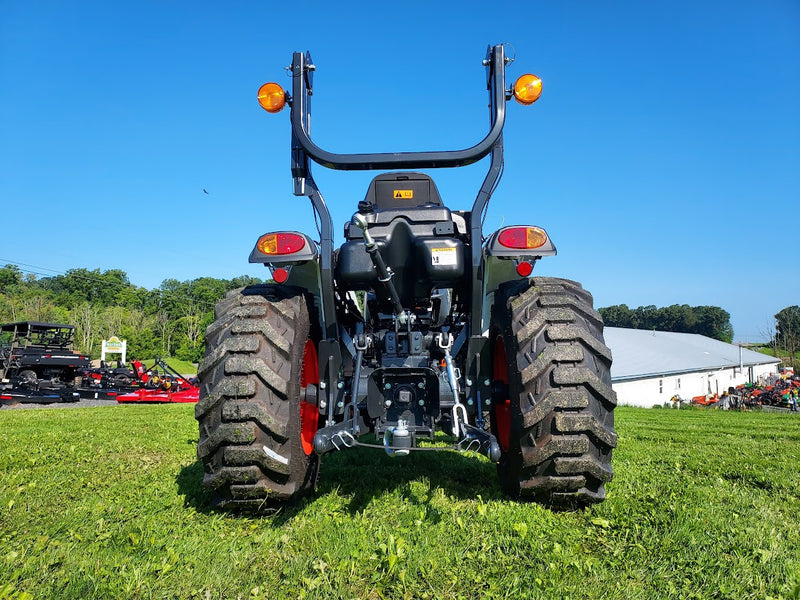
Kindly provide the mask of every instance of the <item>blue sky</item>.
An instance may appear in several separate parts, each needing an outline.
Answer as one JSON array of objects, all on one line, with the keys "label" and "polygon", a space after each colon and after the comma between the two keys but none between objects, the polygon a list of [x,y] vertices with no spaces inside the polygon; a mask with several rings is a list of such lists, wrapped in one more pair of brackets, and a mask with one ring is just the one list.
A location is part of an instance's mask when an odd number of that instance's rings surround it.
[{"label": "blue sky", "polygon": [[[488,44],[511,42],[517,55],[508,78],[532,71],[544,79],[544,96],[533,107],[510,105],[505,134],[506,171],[489,209],[486,231],[514,222],[545,226],[558,247],[559,256],[542,260],[533,272],[576,279],[594,294],[596,305],[718,305],[730,312],[737,341],[764,338],[776,311],[800,302],[800,227],[800,4],[795,0],[747,2],[513,2],[403,3],[147,2],[55,2],[0,0],[0,263],[13,262],[44,276],[76,267],[125,270],[134,284],[153,288],[167,278],[267,276],[265,269],[246,260],[259,234],[282,228],[315,231],[307,199],[291,195],[288,111],[268,116],[254,99],[259,85],[271,80],[290,85],[284,70],[294,50],[310,50],[316,66],[312,135],[320,146],[338,152],[434,150],[468,147],[484,136],[488,118],[481,60]],[[332,212],[337,236],[376,173],[333,172],[315,165],[314,174]],[[488,166],[484,161],[466,168],[430,171],[450,208],[470,207]]]}]

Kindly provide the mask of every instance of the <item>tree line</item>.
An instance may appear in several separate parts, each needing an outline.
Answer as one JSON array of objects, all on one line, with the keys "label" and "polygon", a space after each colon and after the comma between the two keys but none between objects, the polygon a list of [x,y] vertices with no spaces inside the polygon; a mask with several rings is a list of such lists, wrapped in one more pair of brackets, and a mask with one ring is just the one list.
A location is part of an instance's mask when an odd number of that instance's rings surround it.
[{"label": "tree line", "polygon": [[798,350],[800,350],[800,306],[794,305],[785,308],[778,312],[775,316],[776,327],[770,345],[776,356],[784,356],[788,357],[788,362],[797,369],[798,363]]},{"label": "tree line", "polygon": [[[61,275],[42,277],[23,272],[17,265],[8,264],[0,269],[0,322],[33,321],[67,323],[76,326],[76,349],[95,358],[99,358],[101,341],[115,335],[128,341],[128,354],[132,357],[174,356],[187,361],[198,362],[204,353],[206,327],[213,322],[213,305],[229,291],[247,285],[263,283],[259,278],[240,276],[229,280],[206,277],[185,281],[166,278],[158,288],[151,290],[133,285],[124,271],[74,268]],[[715,306],[674,305],[661,308],[651,305],[632,309],[623,304],[598,309],[607,326],[657,330],[699,334],[730,343],[734,337],[729,312]],[[790,306],[775,314],[776,328],[769,345],[787,350],[791,356],[800,348],[800,306]]]},{"label": "tree line", "polygon": [[730,321],[730,314],[721,308],[714,306],[701,306],[675,305],[659,308],[653,305],[639,307],[632,309],[624,304],[620,304],[598,309],[604,320],[606,326],[698,334],[729,343],[733,340],[733,331]]},{"label": "tree line", "polygon": [[263,283],[259,278],[240,276],[229,280],[204,277],[187,281],[166,278],[158,288],[151,290],[133,285],[124,271],[116,269],[107,270],[76,268],[52,277],[38,277],[30,273],[24,274],[17,265],[8,264],[0,269],[0,322],[34,321],[73,324],[76,328],[75,349],[99,359],[102,340],[114,335],[127,340],[129,357],[150,358],[157,356],[172,356],[196,363],[202,358],[205,345],[205,329],[214,320],[213,305],[230,290],[249,285]]}]

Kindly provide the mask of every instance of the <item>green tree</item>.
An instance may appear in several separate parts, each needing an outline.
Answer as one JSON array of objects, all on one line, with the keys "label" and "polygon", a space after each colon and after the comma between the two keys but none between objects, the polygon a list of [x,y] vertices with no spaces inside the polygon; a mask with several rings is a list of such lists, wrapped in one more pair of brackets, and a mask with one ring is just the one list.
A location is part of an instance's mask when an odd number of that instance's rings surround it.
[{"label": "green tree", "polygon": [[128,355],[131,359],[136,358],[141,359],[152,358],[161,354],[161,343],[151,325],[145,326],[123,326],[119,336],[122,339],[127,340],[128,348]]},{"label": "green tree", "polygon": [[697,323],[693,308],[686,304],[680,305],[675,304],[658,310],[657,318],[656,329],[666,331],[690,333],[695,331]]},{"label": "green tree", "polygon": [[169,315],[178,315],[180,312],[180,307],[183,301],[187,300],[188,282],[181,282],[173,278],[163,280],[158,289],[158,297],[156,298],[157,308],[156,313],[163,313]]},{"label": "green tree", "polygon": [[244,275],[233,278],[230,282],[230,286],[227,288],[230,290],[248,286],[253,285],[257,285],[265,282],[261,279],[257,278],[247,275]]},{"label": "green tree", "polygon": [[784,308],[775,315],[776,324],[775,341],[776,347],[788,353],[792,366],[796,364],[795,354],[800,346],[800,306],[795,305]]},{"label": "green tree", "polygon": [[730,316],[728,312],[719,307],[711,306],[699,306],[694,309],[697,320],[697,325],[694,332],[711,338],[730,343],[733,337],[733,331],[730,321]]},{"label": "green tree", "polygon": [[656,306],[652,305],[636,307],[633,312],[633,323],[635,328],[651,330],[657,328],[658,320],[658,310]]},{"label": "green tree", "polygon": [[69,323],[77,326],[76,345],[96,358],[100,352],[100,340],[115,335],[127,340],[129,353],[132,357],[149,358],[158,355],[166,356],[174,353],[187,360],[199,361],[204,353],[206,328],[214,319],[213,306],[227,291],[264,281],[245,275],[228,280],[204,277],[189,281],[166,278],[158,289],[149,290],[132,285],[124,271],[117,269],[102,271],[98,269],[74,268],[61,275],[38,279],[32,274],[24,275],[17,266],[9,264],[0,269],[0,323],[29,320]]},{"label": "green tree", "polygon": [[794,305],[783,309],[775,315],[776,325],[776,337],[780,340],[784,341],[790,338],[796,338],[800,337],[800,306]]},{"label": "green tree", "polygon": [[625,303],[620,305],[614,305],[598,309],[603,319],[606,326],[614,327],[633,328],[633,313]]},{"label": "green tree", "polygon": [[131,285],[125,272],[117,269],[102,272],[98,269],[90,270],[83,268],[69,269],[64,275],[41,279],[40,284],[54,294],[58,302],[72,308],[87,302],[94,305],[108,306],[117,304],[117,297],[120,293],[124,293]]},{"label": "green tree", "polygon": [[207,277],[203,277],[192,281],[188,283],[187,295],[198,304],[202,310],[212,310],[215,303],[229,290],[231,285],[229,281],[211,278]]},{"label": "green tree", "polygon": [[2,268],[0,268],[0,293],[4,294],[14,292],[19,286],[23,284],[23,276],[21,271],[18,266],[11,264],[7,264]]},{"label": "green tree", "polygon": [[730,321],[730,316],[728,312],[719,307],[711,306],[692,307],[688,305],[673,305],[661,308],[651,305],[638,307],[632,310],[623,304],[598,309],[604,320],[606,326],[688,333],[695,333],[730,343],[733,337],[733,331]]}]

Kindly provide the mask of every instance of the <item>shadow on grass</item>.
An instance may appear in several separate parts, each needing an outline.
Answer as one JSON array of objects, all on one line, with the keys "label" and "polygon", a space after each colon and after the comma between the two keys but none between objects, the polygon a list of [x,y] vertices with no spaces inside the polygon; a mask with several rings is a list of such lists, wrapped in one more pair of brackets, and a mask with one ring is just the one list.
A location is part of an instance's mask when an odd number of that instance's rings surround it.
[{"label": "shadow on grass", "polygon": [[193,508],[199,512],[204,513],[209,513],[214,511],[211,505],[211,495],[203,489],[202,485],[203,475],[203,464],[199,460],[188,466],[182,467],[176,478],[179,493],[184,496],[184,504]]},{"label": "shadow on grass", "polygon": [[[426,451],[412,452],[409,456],[393,458],[378,449],[355,448],[322,456],[319,480],[316,493],[284,508],[274,519],[275,526],[290,520],[317,498],[333,492],[350,500],[347,510],[352,514],[361,511],[377,498],[397,491],[404,497],[422,505],[428,505],[434,494],[440,489],[444,494],[460,499],[473,499],[479,495],[485,500],[499,499],[504,497],[498,482],[495,465],[478,456],[448,451]],[[203,465],[198,461],[182,468],[176,479],[179,491],[185,497],[185,504],[202,513],[215,513],[211,503],[211,495],[202,488]],[[412,482],[425,481],[427,490],[424,498],[411,490]]]},{"label": "shadow on grass", "polygon": [[419,495],[412,493],[411,482],[425,481],[428,492],[424,504],[440,489],[444,494],[461,499],[471,499],[479,495],[485,500],[503,497],[497,478],[495,465],[480,457],[449,451],[426,451],[412,452],[409,456],[392,458],[379,449],[356,448],[326,456],[322,461],[318,493],[325,494],[335,491],[342,496],[350,498],[349,510],[354,513],[362,510],[376,498],[397,490],[405,497],[414,499]]}]

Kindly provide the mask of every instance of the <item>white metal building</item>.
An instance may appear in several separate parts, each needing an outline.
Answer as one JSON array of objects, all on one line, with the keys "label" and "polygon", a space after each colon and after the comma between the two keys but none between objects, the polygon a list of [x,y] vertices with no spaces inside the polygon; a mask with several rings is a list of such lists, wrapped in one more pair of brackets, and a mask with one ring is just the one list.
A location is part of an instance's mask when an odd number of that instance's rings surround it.
[{"label": "white metal building", "polygon": [[732,386],[756,382],[777,371],[779,359],[697,334],[605,327],[604,332],[605,342],[612,352],[613,360],[611,370],[612,386],[617,394],[619,404],[647,407],[666,404],[676,394],[687,400],[700,395],[722,393]]}]

